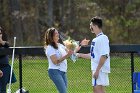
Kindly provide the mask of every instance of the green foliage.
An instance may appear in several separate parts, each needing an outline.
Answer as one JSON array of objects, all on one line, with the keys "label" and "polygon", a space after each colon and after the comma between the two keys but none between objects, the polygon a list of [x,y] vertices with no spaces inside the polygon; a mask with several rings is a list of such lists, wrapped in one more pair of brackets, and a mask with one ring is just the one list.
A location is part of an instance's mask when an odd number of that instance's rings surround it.
[{"label": "green foliage", "polygon": [[[7,31],[10,42],[12,42],[13,37],[15,34],[19,37],[17,44],[19,46],[21,41],[23,46],[40,45],[42,45],[43,40],[45,31],[43,30],[51,26],[55,27],[59,30],[76,40],[81,40],[84,38],[93,39],[91,38],[96,37],[91,33],[89,29],[89,25],[90,19],[94,16],[100,16],[103,18],[104,24],[104,30],[103,28],[104,33],[108,35],[112,44],[139,44],[140,42],[139,38],[140,30],[139,32],[140,22],[140,0],[53,0],[53,4],[49,5],[48,0],[22,0],[16,5],[12,5],[15,6],[19,6],[20,10],[18,15],[14,16],[13,17],[13,13],[17,13],[10,9],[11,5],[11,3],[17,0],[8,1],[10,0],[4,0],[0,3],[0,7],[1,11],[0,14],[1,20],[0,18],[0,23],[4,25],[6,30]],[[50,18],[49,13],[53,13],[51,17]],[[51,7],[52,10],[48,10],[48,7]],[[12,19],[15,18],[14,20]],[[15,19],[18,18],[20,19]],[[18,26],[13,26],[16,25]],[[16,30],[18,31],[13,31]]]}]

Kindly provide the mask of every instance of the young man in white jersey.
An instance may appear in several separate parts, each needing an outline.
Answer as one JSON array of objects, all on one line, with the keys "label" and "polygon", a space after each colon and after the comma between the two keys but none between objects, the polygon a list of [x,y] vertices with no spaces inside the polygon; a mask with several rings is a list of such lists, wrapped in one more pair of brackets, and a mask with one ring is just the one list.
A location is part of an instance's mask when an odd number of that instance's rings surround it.
[{"label": "young man in white jersey", "polygon": [[[102,29],[102,19],[98,17],[93,17],[91,20],[90,24],[90,28],[92,33],[96,34],[96,37],[92,40],[91,45],[90,52],[89,54],[85,54],[79,53],[77,55],[78,57],[91,59],[91,65],[92,75],[92,79],[93,93],[105,93],[105,86],[108,86],[109,84],[109,80],[108,73],[110,73],[110,57],[109,55],[110,53],[109,40],[107,36],[103,34]],[[81,46],[82,44],[84,42],[81,42]]]}]

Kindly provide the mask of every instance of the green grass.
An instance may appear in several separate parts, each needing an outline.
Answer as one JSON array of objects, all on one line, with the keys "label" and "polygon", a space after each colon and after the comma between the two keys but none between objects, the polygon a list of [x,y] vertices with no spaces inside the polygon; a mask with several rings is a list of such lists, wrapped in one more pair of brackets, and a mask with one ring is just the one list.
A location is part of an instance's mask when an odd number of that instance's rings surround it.
[{"label": "green grass", "polygon": [[[47,62],[47,58],[41,57],[26,57],[24,58],[23,59],[23,87],[31,93],[57,93],[57,91],[52,81],[49,79],[47,71],[48,64]],[[81,59],[77,59],[79,60],[75,63],[74,63],[70,60],[68,60],[68,74],[67,72],[68,80],[68,93],[92,93],[91,78],[91,73],[90,60]],[[106,88],[107,93],[131,93],[131,77],[130,58],[120,57],[112,57],[111,60],[111,73],[109,74],[110,82],[110,86]],[[19,72],[18,61],[16,60],[14,64],[14,70],[17,78],[17,82],[13,84],[12,83],[11,89],[12,87],[12,93],[14,93],[18,88],[19,90]],[[138,57],[137,60],[140,60]],[[137,64],[139,64],[138,62]]]}]

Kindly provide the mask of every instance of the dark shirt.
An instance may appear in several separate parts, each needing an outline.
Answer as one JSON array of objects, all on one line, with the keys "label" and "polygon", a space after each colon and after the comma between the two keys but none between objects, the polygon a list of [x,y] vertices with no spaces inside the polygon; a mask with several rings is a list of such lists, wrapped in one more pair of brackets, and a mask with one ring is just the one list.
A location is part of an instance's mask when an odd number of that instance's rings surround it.
[{"label": "dark shirt", "polygon": [[[6,55],[1,55],[0,58],[0,65],[5,64],[9,64],[8,56]],[[0,44],[0,48],[9,48],[9,45],[6,41],[5,45]]]}]

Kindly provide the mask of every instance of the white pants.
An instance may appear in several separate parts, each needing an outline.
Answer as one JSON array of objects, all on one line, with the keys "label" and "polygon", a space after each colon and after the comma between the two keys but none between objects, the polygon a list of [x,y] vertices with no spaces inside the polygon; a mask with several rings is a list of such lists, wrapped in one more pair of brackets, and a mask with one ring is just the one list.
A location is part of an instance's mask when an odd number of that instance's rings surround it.
[{"label": "white pants", "polygon": [[100,71],[97,79],[94,79],[93,76],[95,72],[96,71],[92,71],[92,86],[100,85],[104,86],[108,86],[109,84],[109,80],[108,73],[105,73]]}]

